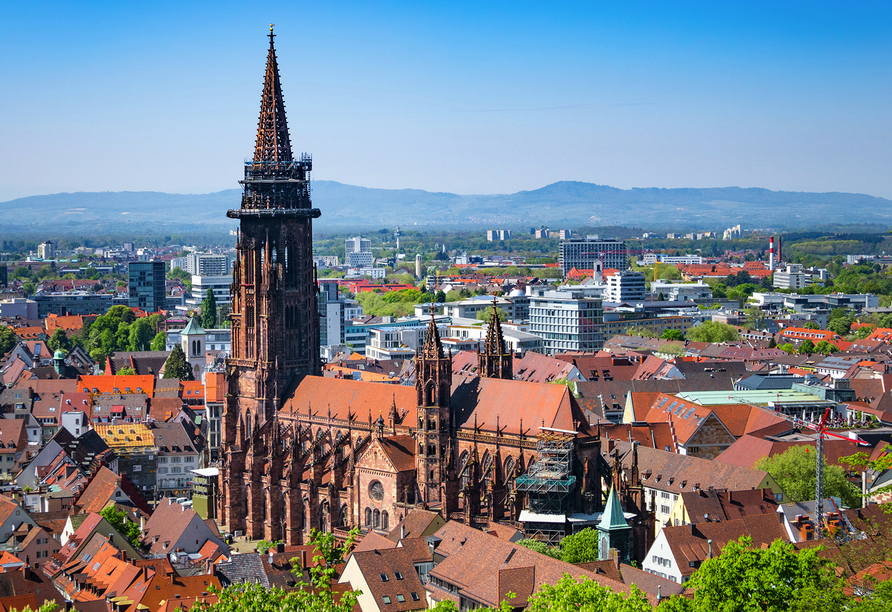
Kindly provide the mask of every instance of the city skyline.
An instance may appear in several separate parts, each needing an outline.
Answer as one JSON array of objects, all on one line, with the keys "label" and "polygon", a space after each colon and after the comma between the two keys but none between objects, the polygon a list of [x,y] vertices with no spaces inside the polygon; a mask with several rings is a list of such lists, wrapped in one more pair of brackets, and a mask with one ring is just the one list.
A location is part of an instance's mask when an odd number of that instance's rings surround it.
[{"label": "city skyline", "polygon": [[579,180],[623,188],[740,186],[797,191],[846,191],[892,198],[892,183],[884,171],[892,129],[888,110],[890,37],[882,28],[892,10],[882,4],[752,4],[668,6],[644,2],[622,9],[569,4],[543,11],[539,5],[409,7],[395,2],[372,9],[357,3],[294,8],[283,2],[256,7],[231,3],[124,7],[94,1],[74,8],[61,3],[7,7],[7,34],[0,46],[10,59],[3,68],[7,89],[0,110],[7,119],[2,126],[0,200],[63,191],[154,191],[204,193],[233,188],[257,122],[256,86],[270,21],[275,23],[293,149],[313,153],[317,178],[368,187],[411,188],[459,193],[511,193],[563,180]]}]

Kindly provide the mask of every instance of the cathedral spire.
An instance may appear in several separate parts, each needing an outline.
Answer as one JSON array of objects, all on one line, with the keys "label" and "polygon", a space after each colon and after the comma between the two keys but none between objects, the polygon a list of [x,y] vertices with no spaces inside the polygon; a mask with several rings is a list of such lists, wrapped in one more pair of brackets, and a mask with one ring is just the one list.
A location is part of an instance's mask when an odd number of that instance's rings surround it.
[{"label": "cathedral spire", "polygon": [[282,94],[274,42],[274,36],[272,23],[269,36],[270,42],[265,77],[254,157],[254,162],[285,162],[292,161],[292,154]]},{"label": "cathedral spire", "polygon": [[487,332],[484,348],[484,352],[490,355],[503,355],[505,352],[505,345],[499,315],[499,309],[497,303],[497,298],[493,297],[492,311]]},{"label": "cathedral spire", "polygon": [[494,296],[492,308],[492,313],[489,322],[486,336],[482,351],[478,347],[478,375],[485,378],[513,379],[513,354],[506,347],[500,320],[497,300]]},{"label": "cathedral spire", "polygon": [[431,317],[422,351],[423,355],[430,358],[444,358],[444,353],[434,315],[433,309],[431,309]]}]

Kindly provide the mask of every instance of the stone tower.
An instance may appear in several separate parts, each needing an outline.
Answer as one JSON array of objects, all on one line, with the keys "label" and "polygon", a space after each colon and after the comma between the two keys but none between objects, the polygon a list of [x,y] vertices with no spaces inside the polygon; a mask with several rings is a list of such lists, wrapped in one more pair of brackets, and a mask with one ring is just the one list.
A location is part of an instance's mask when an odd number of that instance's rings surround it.
[{"label": "stone tower", "polygon": [[422,349],[415,355],[415,380],[418,408],[418,422],[416,464],[416,475],[421,502],[428,504],[441,501],[441,485],[446,481],[446,470],[451,450],[450,439],[453,428],[451,409],[451,384],[452,364],[451,355],[446,355],[442,346],[434,317],[432,313]]},{"label": "stone tower", "polygon": [[486,378],[495,378],[513,380],[513,356],[510,350],[506,350],[504,339],[498,314],[497,301],[494,299],[485,342],[482,351],[478,348],[478,376]]},{"label": "stone tower", "polygon": [[245,163],[241,207],[227,212],[227,216],[240,221],[236,259],[233,266],[231,311],[232,351],[226,365],[227,393],[223,418],[223,469],[221,483],[223,519],[233,530],[245,530],[245,500],[250,486],[257,486],[245,472],[246,458],[254,435],[276,416],[284,394],[305,376],[320,374],[319,319],[317,307],[317,286],[312,255],[312,219],[320,216],[320,210],[311,207],[309,176],[312,166],[311,156],[303,153],[298,160],[293,158],[274,45],[274,35],[271,28],[259,120],[253,159]]}]

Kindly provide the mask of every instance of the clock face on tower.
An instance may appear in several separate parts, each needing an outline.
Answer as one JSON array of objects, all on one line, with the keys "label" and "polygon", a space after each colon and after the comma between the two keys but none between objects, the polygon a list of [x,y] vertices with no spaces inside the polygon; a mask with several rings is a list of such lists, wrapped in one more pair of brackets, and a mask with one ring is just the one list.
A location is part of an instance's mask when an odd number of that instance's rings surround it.
[{"label": "clock face on tower", "polygon": [[384,492],[382,482],[375,480],[370,483],[369,488],[369,494],[372,500],[377,501],[382,501]]}]

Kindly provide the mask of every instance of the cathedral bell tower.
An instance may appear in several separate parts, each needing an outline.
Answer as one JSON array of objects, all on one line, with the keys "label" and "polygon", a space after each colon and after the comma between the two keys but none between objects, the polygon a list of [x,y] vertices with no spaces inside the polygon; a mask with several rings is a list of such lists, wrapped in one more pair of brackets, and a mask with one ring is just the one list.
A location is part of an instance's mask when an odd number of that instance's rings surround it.
[{"label": "cathedral bell tower", "polygon": [[478,376],[485,378],[495,378],[513,380],[513,355],[510,350],[506,350],[501,324],[498,313],[497,300],[493,298],[492,315],[489,322],[484,346],[482,352],[478,347]]},{"label": "cathedral bell tower", "polygon": [[432,312],[423,347],[415,356],[415,382],[418,406],[418,420],[416,464],[416,475],[421,501],[427,504],[440,501],[440,485],[446,480],[446,470],[451,448],[449,442],[453,429],[450,400],[451,396],[452,356],[444,353],[435,320]]},{"label": "cathedral bell tower", "polygon": [[227,216],[240,222],[231,288],[231,315],[232,351],[226,363],[227,395],[223,418],[223,450],[224,468],[221,479],[223,521],[235,530],[244,529],[246,512],[242,504],[249,490],[256,485],[245,472],[246,457],[257,435],[277,415],[284,393],[304,376],[321,374],[319,319],[317,307],[317,286],[312,255],[312,219],[320,217],[320,211],[311,205],[309,176],[313,161],[308,154],[293,157],[274,44],[274,35],[271,26],[263,92],[253,159],[245,163],[241,207],[227,212]]}]

